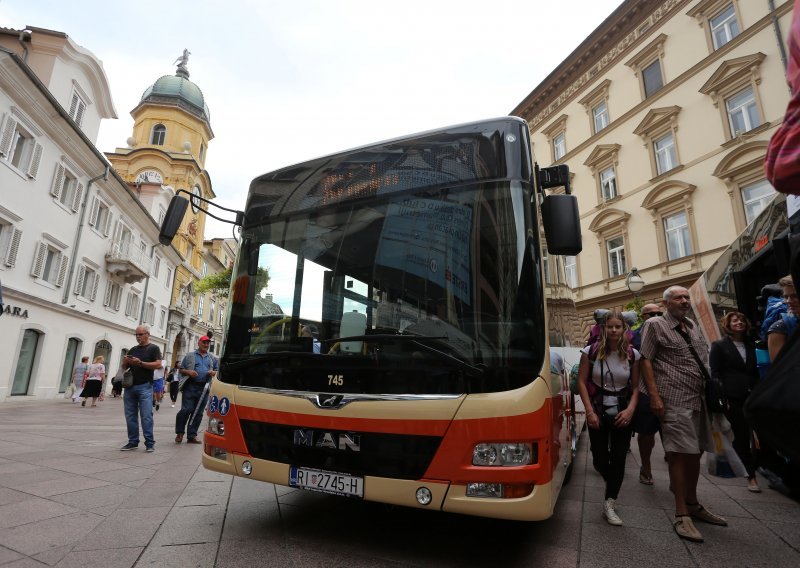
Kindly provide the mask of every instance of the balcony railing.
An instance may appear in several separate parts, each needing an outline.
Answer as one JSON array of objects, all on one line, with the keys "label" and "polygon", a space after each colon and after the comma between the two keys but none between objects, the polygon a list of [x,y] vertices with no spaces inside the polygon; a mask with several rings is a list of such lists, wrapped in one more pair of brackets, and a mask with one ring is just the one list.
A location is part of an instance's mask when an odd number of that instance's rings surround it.
[{"label": "balcony railing", "polygon": [[146,278],[150,270],[151,260],[142,249],[138,248],[127,242],[116,242],[112,244],[110,251],[106,255],[107,268],[108,272],[130,284],[139,282]]}]

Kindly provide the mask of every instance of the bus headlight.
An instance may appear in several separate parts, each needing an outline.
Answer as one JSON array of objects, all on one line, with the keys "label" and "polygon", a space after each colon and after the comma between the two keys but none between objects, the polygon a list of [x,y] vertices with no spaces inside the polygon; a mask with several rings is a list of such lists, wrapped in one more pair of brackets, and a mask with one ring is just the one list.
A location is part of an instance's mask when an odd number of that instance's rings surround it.
[{"label": "bus headlight", "polygon": [[224,436],[225,429],[223,420],[221,419],[213,417],[209,419],[208,426],[208,431],[212,433],[220,436]]},{"label": "bus headlight", "polygon": [[476,445],[473,450],[473,455],[472,464],[478,466],[521,466],[535,463],[536,459],[532,444],[520,442],[506,443],[481,443]]}]

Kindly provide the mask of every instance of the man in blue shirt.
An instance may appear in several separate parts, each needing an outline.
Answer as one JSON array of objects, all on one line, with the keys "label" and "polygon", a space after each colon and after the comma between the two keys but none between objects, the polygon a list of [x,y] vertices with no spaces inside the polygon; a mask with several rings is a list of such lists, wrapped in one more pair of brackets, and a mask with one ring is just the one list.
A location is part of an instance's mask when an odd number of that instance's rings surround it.
[{"label": "man in blue shirt", "polygon": [[181,444],[188,421],[188,435],[187,444],[202,444],[197,438],[198,431],[202,418],[208,392],[207,385],[216,374],[218,370],[218,359],[208,351],[210,343],[209,336],[202,336],[199,340],[197,350],[186,355],[180,363],[180,373],[188,377],[183,385],[181,409],[176,416],[176,433],[175,442]]}]

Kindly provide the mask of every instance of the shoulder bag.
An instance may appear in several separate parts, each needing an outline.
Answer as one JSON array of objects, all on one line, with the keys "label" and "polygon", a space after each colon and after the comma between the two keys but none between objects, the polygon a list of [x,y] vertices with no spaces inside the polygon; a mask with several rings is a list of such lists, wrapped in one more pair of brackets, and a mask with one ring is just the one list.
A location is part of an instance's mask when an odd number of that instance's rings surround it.
[{"label": "shoulder bag", "polygon": [[692,345],[690,336],[678,326],[677,331],[684,339],[704,378],[704,395],[706,407],[709,413],[725,413],[728,409],[728,404],[722,383],[717,379],[711,377],[708,372],[705,366]]},{"label": "shoulder bag", "polygon": [[122,388],[129,388],[133,386],[134,380],[132,370],[129,368],[124,371],[122,378]]}]

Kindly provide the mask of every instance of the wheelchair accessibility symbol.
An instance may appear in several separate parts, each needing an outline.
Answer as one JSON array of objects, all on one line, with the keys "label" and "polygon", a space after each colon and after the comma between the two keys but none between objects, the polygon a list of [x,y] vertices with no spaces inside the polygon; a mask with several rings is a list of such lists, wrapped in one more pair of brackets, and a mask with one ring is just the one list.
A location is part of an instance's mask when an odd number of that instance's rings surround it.
[{"label": "wheelchair accessibility symbol", "polygon": [[219,403],[218,397],[215,395],[211,397],[209,404],[209,414],[213,414],[213,413],[217,412]]}]

